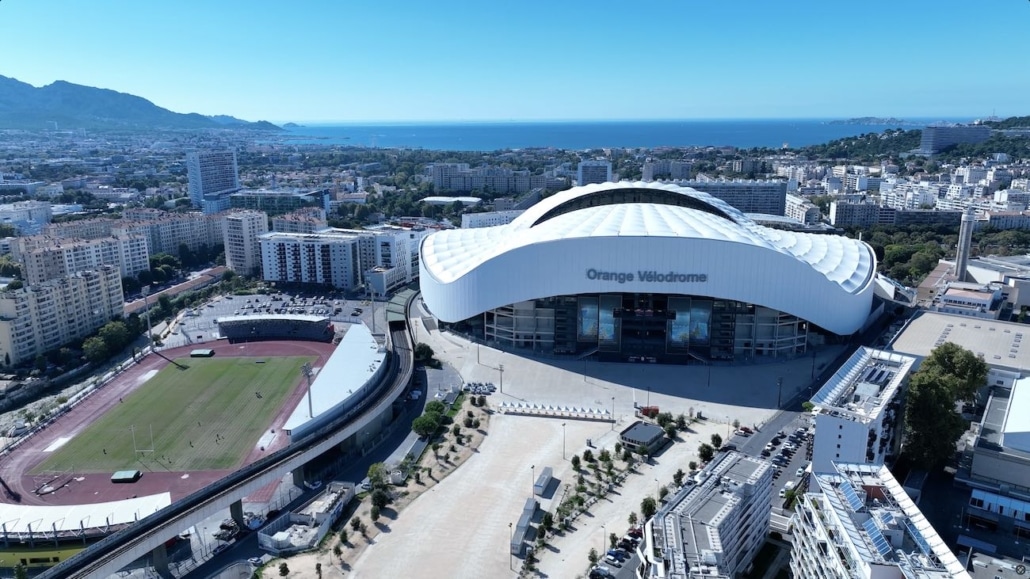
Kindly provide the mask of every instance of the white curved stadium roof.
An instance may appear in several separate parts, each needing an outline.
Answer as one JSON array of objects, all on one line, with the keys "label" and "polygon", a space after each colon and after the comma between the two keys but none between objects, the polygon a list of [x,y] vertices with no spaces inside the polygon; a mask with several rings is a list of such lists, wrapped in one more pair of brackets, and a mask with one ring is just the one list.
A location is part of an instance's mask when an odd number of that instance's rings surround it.
[{"label": "white curved stadium roof", "polygon": [[[840,236],[802,233],[764,228],[721,200],[696,190],[668,184],[622,182],[591,185],[563,191],[538,203],[509,224],[494,227],[440,231],[425,238],[421,247],[422,291],[427,304],[444,322],[464,319],[493,308],[534,298],[582,293],[650,291],[725,298],[762,305],[797,315],[843,335],[858,330],[868,313],[875,269],[875,255],[865,243]],[[639,280],[605,283],[583,275],[588,268],[598,271],[623,272],[667,271],[706,274],[706,282],[687,286]],[[847,301],[856,302],[846,314],[832,312]]]}]

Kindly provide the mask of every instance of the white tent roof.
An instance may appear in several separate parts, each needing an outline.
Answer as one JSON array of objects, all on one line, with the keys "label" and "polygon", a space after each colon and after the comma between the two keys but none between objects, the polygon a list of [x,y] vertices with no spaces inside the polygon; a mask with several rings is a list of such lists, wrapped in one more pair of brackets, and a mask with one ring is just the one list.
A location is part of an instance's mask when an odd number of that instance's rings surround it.
[{"label": "white tent roof", "polygon": [[70,532],[113,525],[129,524],[148,516],[171,504],[170,493],[164,493],[110,502],[82,505],[24,505],[0,504],[0,522],[9,535],[32,533],[36,535]]}]

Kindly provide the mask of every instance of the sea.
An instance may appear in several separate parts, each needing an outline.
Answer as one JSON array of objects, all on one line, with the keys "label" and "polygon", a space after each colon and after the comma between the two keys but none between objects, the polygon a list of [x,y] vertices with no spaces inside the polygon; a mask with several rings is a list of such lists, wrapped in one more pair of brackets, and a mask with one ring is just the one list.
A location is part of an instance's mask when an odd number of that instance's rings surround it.
[{"label": "sea", "polygon": [[481,122],[386,124],[312,124],[288,128],[281,138],[291,143],[390,148],[466,151],[491,151],[512,149],[545,148],[576,150],[599,148],[647,148],[701,146],[766,147],[801,147],[871,132],[879,133],[888,128],[918,129],[932,121],[906,121],[906,125],[850,124],[815,119],[793,120],[703,120],[570,122]]}]

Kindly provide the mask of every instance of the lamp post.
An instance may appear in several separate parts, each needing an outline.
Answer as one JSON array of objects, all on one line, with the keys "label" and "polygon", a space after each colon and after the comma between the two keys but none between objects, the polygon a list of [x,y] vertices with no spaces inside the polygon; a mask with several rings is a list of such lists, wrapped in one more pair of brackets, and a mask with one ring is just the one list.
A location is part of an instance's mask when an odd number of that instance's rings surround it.
[{"label": "lamp post", "polygon": [[145,309],[148,331],[147,339],[151,347],[152,352],[154,349],[153,334],[152,330],[148,299],[150,291],[150,285],[146,285],[141,288],[141,293],[143,294],[145,305]]},{"label": "lamp post", "polygon": [[612,405],[612,418],[611,429],[613,432],[616,418],[615,415],[615,397],[613,396],[611,397]]},{"label": "lamp post", "polygon": [[510,570],[514,570],[512,556],[513,531],[513,526],[511,522],[509,522],[509,543],[508,547],[509,553],[509,562]]},{"label": "lamp post", "polygon": [[781,404],[782,389],[783,381],[783,377],[777,377],[777,386],[778,390],[777,395],[777,408],[780,408]]},{"label": "lamp post", "polygon": [[606,547],[607,543],[607,535],[606,526],[602,524],[602,548],[600,552],[600,558],[603,559],[604,555],[607,551]]},{"label": "lamp post", "polygon": [[567,459],[566,458],[566,424],[564,421],[561,425],[563,430],[563,460]]},{"label": "lamp post", "polygon": [[503,363],[498,365],[499,375],[499,390],[503,395],[503,379],[504,367]]},{"label": "lamp post", "polygon": [[531,465],[531,497],[535,496],[535,465]]},{"label": "lamp post", "polygon": [[656,496],[655,498],[656,502],[660,501],[660,483],[658,478],[655,478],[654,480],[656,484]]}]

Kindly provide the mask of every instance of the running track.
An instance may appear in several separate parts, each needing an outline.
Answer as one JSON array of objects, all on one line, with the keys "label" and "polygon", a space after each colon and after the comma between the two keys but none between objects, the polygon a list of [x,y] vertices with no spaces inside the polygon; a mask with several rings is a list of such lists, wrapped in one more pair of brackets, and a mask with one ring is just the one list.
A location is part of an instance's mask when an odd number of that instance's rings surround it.
[{"label": "running track", "polygon": [[[0,502],[9,504],[46,505],[86,504],[119,500],[169,491],[173,502],[220,479],[233,471],[227,470],[176,472],[152,462],[150,471],[143,467],[144,475],[136,484],[128,485],[110,483],[110,473],[68,473],[53,482],[61,488],[56,492],[44,495],[34,494],[41,479],[28,473],[48,456],[44,450],[60,437],[72,437],[81,432],[97,418],[119,404],[119,400],[141,385],[140,379],[151,371],[161,369],[169,363],[159,356],[151,354],[109,382],[86,400],[4,458],[0,464],[0,476],[8,491],[0,494]],[[219,357],[316,356],[315,367],[322,367],[334,349],[332,344],[313,342],[267,341],[233,344],[221,341],[215,344],[204,344],[204,348],[213,348]],[[298,375],[297,385],[269,426],[278,431],[307,391]],[[286,437],[278,437],[264,452],[256,446],[237,467],[252,463],[262,456],[286,446]],[[160,351],[170,359],[188,357],[194,345]]]}]

